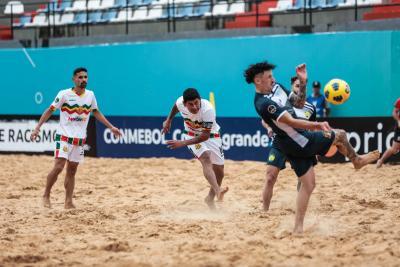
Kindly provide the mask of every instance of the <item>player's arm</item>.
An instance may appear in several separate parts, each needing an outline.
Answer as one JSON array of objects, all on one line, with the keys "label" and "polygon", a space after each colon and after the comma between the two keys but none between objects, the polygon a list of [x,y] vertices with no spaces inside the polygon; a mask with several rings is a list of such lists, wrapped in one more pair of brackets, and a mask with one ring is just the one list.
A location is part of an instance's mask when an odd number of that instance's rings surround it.
[{"label": "player's arm", "polygon": [[199,135],[187,140],[171,140],[167,141],[167,144],[168,148],[173,149],[185,146],[187,146],[200,143],[205,141],[209,139],[212,127],[215,120],[215,114],[214,110],[210,110],[205,113],[203,118],[208,121],[203,121],[202,124],[202,131]]},{"label": "player's arm", "polygon": [[171,149],[174,149],[182,147],[200,143],[205,141],[209,139],[210,137],[210,131],[205,129],[201,132],[201,134],[191,139],[185,140],[169,140],[165,143],[167,143],[167,147]]},{"label": "player's arm", "polygon": [[164,134],[169,132],[171,127],[171,124],[173,119],[179,111],[177,106],[176,103],[175,103],[170,112],[168,116],[164,122],[163,121],[163,126],[162,133]]},{"label": "player's arm", "polygon": [[35,140],[36,138],[39,134],[41,126],[50,118],[53,113],[55,109],[53,106],[49,106],[51,107],[47,108],[41,116],[37,125],[33,131],[32,132],[30,138],[31,141]]},{"label": "player's arm", "polygon": [[267,135],[270,137],[274,136],[273,135],[273,131],[271,127],[262,119],[261,118],[261,123],[263,127],[267,130]]},{"label": "player's arm", "polygon": [[306,100],[306,86],[308,77],[307,74],[306,66],[305,64],[301,64],[296,67],[296,74],[300,82],[300,86],[299,90],[295,93],[294,92],[290,94],[289,100],[290,102],[294,107],[301,108],[303,107]]},{"label": "player's arm", "polygon": [[112,125],[98,109],[94,109],[92,113],[95,118],[102,123],[108,128],[111,130],[114,135],[118,136],[122,135],[121,134],[120,130]]},{"label": "player's arm", "polygon": [[329,126],[328,122],[324,121],[325,122],[315,122],[297,119],[293,118],[288,112],[285,112],[281,114],[281,115],[277,120],[278,122],[286,124],[294,128],[301,129],[311,130],[315,130],[330,131],[331,127]]}]

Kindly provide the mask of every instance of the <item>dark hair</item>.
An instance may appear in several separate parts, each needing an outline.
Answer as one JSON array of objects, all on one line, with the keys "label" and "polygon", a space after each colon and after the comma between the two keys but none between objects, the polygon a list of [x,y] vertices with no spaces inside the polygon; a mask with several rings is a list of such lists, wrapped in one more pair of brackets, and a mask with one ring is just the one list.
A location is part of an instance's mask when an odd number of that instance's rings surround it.
[{"label": "dark hair", "polygon": [[248,84],[253,83],[254,81],[255,76],[266,71],[268,71],[274,69],[276,66],[266,61],[264,62],[262,62],[250,65],[245,71],[244,74],[245,79]]},{"label": "dark hair", "polygon": [[297,79],[298,81],[298,77],[297,76],[293,76],[292,78],[291,76],[291,84],[293,84]]},{"label": "dark hair", "polygon": [[192,101],[196,99],[201,99],[200,95],[196,89],[194,88],[187,88],[183,93],[183,101],[184,103],[188,101]]},{"label": "dark hair", "polygon": [[76,68],[73,72],[73,76],[74,76],[78,73],[83,71],[87,73],[88,72],[86,68],[82,67],[80,67]]}]

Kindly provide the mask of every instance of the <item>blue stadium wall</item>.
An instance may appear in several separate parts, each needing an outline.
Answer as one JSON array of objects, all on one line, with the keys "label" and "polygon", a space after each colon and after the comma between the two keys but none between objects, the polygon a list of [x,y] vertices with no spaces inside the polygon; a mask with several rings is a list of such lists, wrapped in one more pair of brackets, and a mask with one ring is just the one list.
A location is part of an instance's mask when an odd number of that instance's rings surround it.
[{"label": "blue stadium wall", "polygon": [[[155,129],[160,127],[160,122],[168,113],[173,103],[186,87],[196,87],[205,99],[211,91],[215,94],[217,114],[222,126],[239,141],[238,151],[233,140],[226,154],[228,158],[265,160],[264,144],[271,141],[255,135],[263,134],[253,106],[254,89],[243,80],[243,70],[251,63],[267,60],[278,65],[274,73],[277,80],[287,86],[297,64],[305,62],[308,68],[309,81],[318,80],[323,84],[333,78],[342,78],[351,85],[351,97],[344,105],[332,107],[333,124],[342,125],[339,118],[371,117],[369,128],[375,130],[376,136],[383,131],[383,144],[393,128],[390,119],[393,103],[399,96],[397,87],[400,82],[400,31],[381,31],[377,32],[361,32],[271,36],[262,36],[135,43],[37,49],[0,49],[0,64],[2,80],[2,104],[0,108],[0,115],[40,115],[51,102],[59,90],[72,86],[71,73],[76,66],[86,66],[89,70],[89,88],[94,90],[102,112],[128,131],[138,125],[144,129]],[[97,125],[98,156],[171,156],[190,157],[187,152],[159,152],[162,143],[144,146],[142,150],[126,140],[117,145],[112,142],[108,144],[102,127]],[[241,144],[249,143],[250,137],[244,138],[245,133],[251,134],[256,143],[249,147]],[[136,132],[137,137],[130,133],[131,142],[139,142],[138,136],[145,132]],[[255,147],[261,151],[254,154]],[[352,131],[350,122],[347,130]],[[382,151],[387,147],[382,144]]]}]

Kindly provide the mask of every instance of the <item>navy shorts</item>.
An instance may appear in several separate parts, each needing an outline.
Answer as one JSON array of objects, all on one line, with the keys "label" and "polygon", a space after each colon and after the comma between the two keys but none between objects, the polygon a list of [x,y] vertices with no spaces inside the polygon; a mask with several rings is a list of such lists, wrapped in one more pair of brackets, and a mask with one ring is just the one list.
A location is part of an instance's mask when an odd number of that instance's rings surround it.
[{"label": "navy shorts", "polygon": [[307,158],[300,158],[289,156],[287,158],[291,165],[297,176],[297,177],[301,177],[302,176],[312,167],[316,165],[318,161],[317,162],[316,156],[311,157]]},{"label": "navy shorts", "polygon": [[306,145],[302,147],[298,144],[291,138],[289,136],[279,137],[276,138],[276,143],[274,139],[274,144],[288,156],[296,158],[308,158],[310,159],[318,155],[324,156],[327,153],[333,142],[336,134],[332,131],[306,131],[301,133],[308,141]]},{"label": "navy shorts", "polygon": [[267,161],[267,165],[273,166],[279,168],[277,169],[282,170],[286,168],[285,163],[287,159],[290,163],[292,168],[295,172],[298,177],[302,176],[308,171],[310,167],[315,166],[318,162],[315,156],[308,158],[299,158],[288,156],[287,158],[286,156],[281,150],[273,146],[270,150]]},{"label": "navy shorts", "polygon": [[280,170],[285,169],[286,156],[285,155],[281,150],[273,146],[272,146],[269,152],[268,158],[267,161],[267,165],[275,166],[276,167],[280,169]]}]

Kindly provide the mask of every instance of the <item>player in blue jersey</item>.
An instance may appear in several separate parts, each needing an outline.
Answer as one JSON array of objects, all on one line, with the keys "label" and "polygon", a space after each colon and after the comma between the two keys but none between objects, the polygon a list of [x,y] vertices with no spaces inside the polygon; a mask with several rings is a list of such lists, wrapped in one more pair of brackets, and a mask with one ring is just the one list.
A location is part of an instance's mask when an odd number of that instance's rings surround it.
[{"label": "player in blue jersey", "polygon": [[[264,188],[262,193],[263,205],[264,210],[268,211],[273,193],[273,188],[276,181],[278,177],[280,170],[284,169],[286,161],[286,156],[278,147],[272,146],[269,153],[267,161],[267,167],[266,178]],[[304,100],[304,102],[300,101],[298,106],[293,108],[294,111],[299,119],[302,119],[312,121],[316,121],[316,110],[314,106]],[[297,76],[291,77],[291,91],[297,94],[299,93],[300,86],[300,82]],[[272,137],[273,131],[271,127],[266,123],[262,120],[262,124],[267,130],[269,136]],[[301,183],[299,179],[297,187],[299,191]],[[315,157],[315,165],[317,161]]]},{"label": "player in blue jersey", "polygon": [[315,176],[313,167],[315,163],[315,155],[325,155],[332,144],[336,145],[339,151],[345,156],[350,159],[356,169],[360,169],[366,165],[375,161],[379,158],[379,151],[374,151],[364,155],[358,155],[348,141],[345,130],[332,129],[327,122],[314,122],[298,119],[292,107],[286,103],[289,101],[295,107],[305,99],[307,78],[307,71],[304,63],[296,67],[296,75],[300,82],[300,87],[298,93],[289,92],[276,83],[272,71],[276,66],[267,62],[262,62],[256,64],[250,65],[244,74],[247,83],[253,83],[256,91],[254,103],[257,112],[264,121],[272,128],[276,135],[274,141],[274,145],[285,153],[291,165],[301,182],[301,186],[297,198],[297,204],[295,220],[294,233],[302,233],[304,218],[307,208],[310,196],[315,187]]}]

